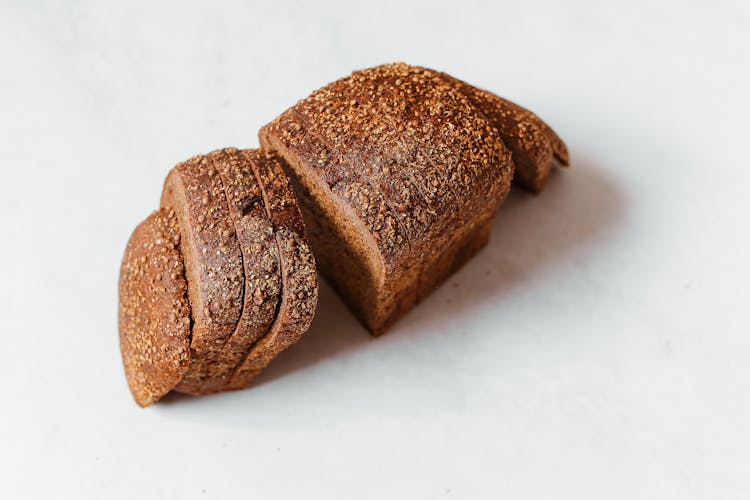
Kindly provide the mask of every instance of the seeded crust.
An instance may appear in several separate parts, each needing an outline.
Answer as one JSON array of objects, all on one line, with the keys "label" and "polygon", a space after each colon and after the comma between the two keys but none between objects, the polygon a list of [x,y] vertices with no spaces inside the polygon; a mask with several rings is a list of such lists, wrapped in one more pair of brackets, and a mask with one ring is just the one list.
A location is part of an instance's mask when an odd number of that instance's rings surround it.
[{"label": "seeded crust", "polygon": [[241,251],[244,270],[244,303],[241,315],[234,332],[209,365],[206,376],[194,392],[205,394],[221,391],[226,388],[233,371],[255,342],[268,332],[276,316],[276,309],[281,297],[281,279],[278,261],[278,252],[272,225],[267,215],[262,192],[251,166],[249,153],[232,148],[221,149],[221,156],[215,160],[214,165],[221,179],[227,199],[229,213],[234,226],[238,243]]},{"label": "seeded crust", "polygon": [[182,256],[180,252],[180,235],[174,211],[162,209],[153,213],[135,229],[127,245],[121,266],[119,282],[119,333],[121,352],[127,380],[134,399],[142,407],[150,405],[172,389],[181,379],[187,368],[190,356],[190,324],[188,296]]},{"label": "seeded crust", "polygon": [[[415,247],[434,223],[449,225],[456,216],[468,221],[484,209],[487,200],[497,198],[505,189],[512,171],[510,155],[493,125],[465,96],[432,70],[398,63],[358,71],[318,90],[286,112],[284,129],[304,127],[308,148],[310,142],[324,144],[326,149],[340,158],[339,168],[347,175],[369,185],[382,195],[411,246]],[[340,176],[329,180],[329,186],[339,180]],[[429,232],[434,237],[440,230],[434,229]],[[288,122],[293,116],[299,124]],[[505,172],[498,173],[498,164]]]},{"label": "seeded crust", "polygon": [[[397,307],[397,297],[414,294],[406,287],[416,288],[417,268],[407,270],[410,257],[408,240],[404,234],[396,217],[382,194],[367,184],[319,139],[316,134],[304,126],[304,122],[292,108],[260,130],[259,139],[263,150],[277,152],[289,174],[300,171],[308,184],[307,193],[315,193],[320,200],[318,215],[324,217],[324,221],[313,219],[307,211],[305,223],[317,228],[321,223],[330,229],[334,229],[327,221],[338,218],[348,221],[338,231],[312,231],[308,234],[318,251],[316,260],[318,265],[365,324],[376,323],[378,317],[390,315]],[[330,252],[323,252],[330,242],[336,242]],[[339,213],[341,217],[323,213],[324,210]],[[299,196],[309,199],[311,195],[298,191]],[[401,279],[401,275],[411,273],[410,279]],[[353,269],[362,269],[363,273],[349,273]],[[376,296],[375,291],[383,291],[381,296]]]},{"label": "seeded crust", "polygon": [[210,375],[211,365],[219,361],[221,351],[234,332],[241,315],[243,303],[244,279],[242,256],[228,208],[224,187],[215,167],[215,162],[223,160],[225,153],[220,150],[204,156],[197,156],[176,166],[167,176],[162,194],[161,207],[174,209],[179,225],[182,243],[181,248],[185,265],[192,319],[191,362],[183,378],[175,389],[190,394],[203,394],[203,380]]},{"label": "seeded crust", "polygon": [[[315,125],[317,120],[309,120],[294,106],[259,131],[259,140],[263,149],[272,150],[271,142],[305,161],[307,167],[336,194],[349,200],[361,220],[366,224],[382,251],[385,265],[395,268],[409,256],[409,242],[400,225],[398,218],[381,192],[370,185],[360,174],[343,160],[337,151],[331,149],[326,141],[322,139],[320,127]],[[304,105],[302,100],[298,105]]]},{"label": "seeded crust", "polygon": [[[428,178],[432,174],[441,179],[433,184],[441,191],[439,200],[451,202],[447,205],[433,205],[433,210],[439,215],[427,234],[420,237],[422,262],[415,302],[419,302],[458,267],[451,256],[454,248],[467,245],[462,240],[471,236],[472,230],[489,206],[499,206],[509,191],[514,165],[509,151],[493,125],[465,95],[446,82],[441,74],[429,69],[398,63],[355,72],[351,79],[375,79],[378,83],[377,100],[379,107],[389,110],[377,117],[377,123],[384,122],[398,130],[403,129],[400,143],[417,145],[418,151],[417,161],[411,165],[418,168],[417,178]],[[396,109],[408,109],[408,114],[399,116]],[[454,199],[446,198],[445,193],[454,193]]]},{"label": "seeded crust", "polygon": [[[319,90],[290,110],[292,114],[299,116],[306,129],[314,134],[314,138],[334,154],[350,179],[372,192],[379,193],[382,197],[380,210],[393,215],[408,246],[404,246],[404,256],[412,245],[420,225],[424,226],[432,220],[422,199],[404,169],[391,169],[390,159],[381,154],[385,140],[376,134],[389,126],[376,112],[378,106],[369,97],[377,91],[372,82],[359,81],[352,78],[344,78]],[[402,149],[404,156],[410,156],[410,151]]]},{"label": "seeded crust", "polygon": [[555,161],[564,166],[569,165],[569,155],[565,144],[550,127],[531,111],[487,91],[475,87],[441,72],[442,77],[465,95],[482,111],[498,130],[506,144],[512,151],[516,169],[515,180],[525,188],[536,193],[541,192],[552,170]]},{"label": "seeded crust", "polygon": [[[362,82],[375,82],[376,88],[368,92],[376,110],[373,119],[396,129],[390,134],[399,137],[398,148],[410,147],[416,149],[417,159],[411,164],[400,161],[397,150],[390,152],[399,168],[418,172],[414,178],[436,178],[439,186],[454,194],[455,203],[439,205],[440,222],[450,221],[451,210],[456,211],[463,220],[471,220],[484,209],[488,200],[494,200],[505,190],[513,168],[510,154],[492,123],[461,93],[445,82],[438,72],[425,68],[399,63],[384,65],[354,72],[348,80]],[[375,142],[375,148],[379,148],[383,138],[366,134],[354,146]],[[355,115],[347,121],[357,121]]]},{"label": "seeded crust", "polygon": [[271,155],[267,155],[260,150],[248,150],[244,152],[250,160],[262,191],[268,216],[273,223],[275,236],[278,249],[282,280],[282,297],[276,318],[269,332],[253,346],[232,377],[229,388],[238,389],[245,387],[262,371],[273,358],[297,341],[308,329],[312,320],[317,302],[317,280],[315,262],[308,243],[297,200],[278,160]]},{"label": "seeded crust", "polygon": [[[395,63],[360,71],[326,86],[300,102],[260,131],[261,146],[280,155],[299,193],[320,269],[372,333],[378,334],[409,310],[455,267],[452,260],[440,256],[465,244],[456,235],[466,238],[474,224],[490,205],[495,206],[506,197],[514,171],[511,156],[494,125],[466,96],[432,70]],[[378,193],[385,203],[380,209],[398,222],[396,228],[404,240],[395,242],[379,234],[381,227],[361,215]],[[362,225],[366,227],[365,234],[356,234]],[[335,182],[342,178],[348,179],[344,184]],[[352,210],[359,222],[350,217]]]}]

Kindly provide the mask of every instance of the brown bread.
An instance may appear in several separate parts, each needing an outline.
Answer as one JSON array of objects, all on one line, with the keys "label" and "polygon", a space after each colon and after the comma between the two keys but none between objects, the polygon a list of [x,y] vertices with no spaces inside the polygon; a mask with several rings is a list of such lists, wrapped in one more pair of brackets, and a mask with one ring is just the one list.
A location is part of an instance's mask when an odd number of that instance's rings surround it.
[{"label": "brown bread", "polygon": [[180,252],[180,235],[174,211],[162,209],[152,214],[135,229],[127,245],[121,266],[119,282],[119,335],[122,358],[128,383],[133,397],[140,406],[148,406],[172,389],[182,378],[187,368],[190,354],[190,312],[182,256]]},{"label": "brown bread", "polygon": [[180,393],[203,394],[203,380],[210,376],[211,365],[217,362],[221,350],[234,331],[240,318],[243,302],[244,276],[241,253],[228,207],[224,187],[213,163],[223,158],[224,152],[216,151],[208,155],[195,157],[178,165],[170,171],[165,182],[161,202],[161,207],[173,209],[177,215],[182,241],[181,250],[184,258],[192,318],[191,362],[188,370],[176,388]]},{"label": "brown bread", "polygon": [[442,72],[442,77],[469,98],[487,117],[499,131],[505,143],[512,151],[516,169],[514,180],[530,191],[537,193],[541,192],[553,168],[555,161],[565,167],[569,162],[568,152],[564,143],[552,129],[531,111],[487,91],[479,89]]},{"label": "brown bread", "polygon": [[[226,148],[182,162],[169,173],[162,195],[163,208],[138,226],[130,240],[123,261],[120,282],[120,334],[123,359],[129,384],[138,404],[148,406],[172,389],[197,395],[244,387],[281,351],[295,342],[309,327],[317,299],[317,285],[314,260],[305,236],[305,230],[294,194],[278,162],[257,150],[240,151],[234,148]],[[229,304],[234,308],[237,299],[241,309],[238,321],[232,326]],[[230,253],[233,243],[239,248],[240,259]],[[236,282],[242,286],[237,294]]]},{"label": "brown bread", "polygon": [[[259,132],[261,147],[266,150],[279,152],[287,164],[298,163],[300,169],[314,171],[315,175],[306,180],[310,184],[303,184],[293,176],[292,182],[298,184],[297,195],[306,201],[315,196],[318,201],[303,204],[303,212],[311,241],[316,249],[318,267],[326,274],[344,299],[357,314],[365,322],[376,321],[377,317],[391,314],[398,304],[392,300],[381,301],[373,292],[382,286],[375,284],[387,278],[394,282],[411,283],[407,280],[393,280],[394,272],[407,262],[409,243],[397,219],[382,194],[356,176],[346,174],[347,166],[294,117],[294,113],[285,113]],[[361,269],[370,266],[365,273],[348,273],[353,269]],[[333,221],[349,221],[339,226]],[[373,262],[372,255],[378,255],[378,260]],[[337,279],[331,277],[333,273],[337,273]],[[332,204],[326,200],[338,200]],[[317,208],[315,214],[309,211]]]},{"label": "brown bread", "polygon": [[295,151],[308,162],[308,168],[315,169],[318,176],[332,191],[349,196],[353,207],[381,245],[389,262],[393,265],[405,258],[409,245],[408,239],[400,226],[397,215],[392,211],[383,193],[373,188],[357,170],[353,169],[342,159],[340,154],[328,146],[329,141],[322,139],[320,127],[312,125],[294,107],[260,131],[261,148],[269,150],[267,142],[271,137],[283,147]]},{"label": "brown bread", "polygon": [[214,164],[221,179],[226,196],[230,216],[235,228],[236,236],[241,252],[244,271],[244,291],[242,312],[234,332],[227,341],[208,367],[207,376],[202,381],[199,389],[202,394],[216,392],[226,389],[233,371],[255,342],[267,333],[276,316],[276,311],[281,295],[281,276],[278,264],[278,252],[272,224],[268,217],[261,189],[254,174],[250,159],[251,152],[230,148],[222,149]]},{"label": "brown bread", "polygon": [[262,191],[268,216],[273,225],[275,237],[278,248],[282,282],[282,296],[277,315],[270,331],[253,346],[235,372],[228,388],[238,389],[245,387],[262,371],[273,358],[297,341],[308,329],[312,320],[317,302],[317,282],[314,258],[307,242],[306,233],[296,198],[278,160],[271,156],[267,156],[259,150],[245,152],[251,163]]},{"label": "brown bread", "polygon": [[506,197],[512,180],[535,193],[542,189],[555,163],[568,165],[567,147],[549,126],[531,112],[511,102],[442,73],[401,63],[359,70],[312,93],[259,131],[261,150],[223,149],[185,161],[171,170],[164,184],[160,208],[135,229],[123,258],[119,286],[119,321],[121,350],[128,383],[138,405],[148,406],[172,389],[195,395],[246,387],[281,352],[296,342],[310,327],[317,301],[316,265],[364,325],[378,336],[487,244],[495,212]]},{"label": "brown bread", "polygon": [[[260,130],[261,146],[279,154],[297,187],[321,270],[363,323],[373,334],[380,334],[477,250],[474,241],[486,241],[481,232],[489,206],[494,208],[506,197],[513,173],[512,159],[496,128],[468,98],[434,71],[398,63],[356,72],[315,92]],[[339,169],[362,181],[333,182],[314,153],[322,147],[342,160]],[[384,211],[398,223],[400,239],[381,238],[382,226],[365,215],[382,198]],[[430,195],[430,185],[439,193],[450,192],[455,202],[444,204]],[[391,168],[398,169],[400,175],[392,175]],[[426,180],[420,187],[417,178]]]}]

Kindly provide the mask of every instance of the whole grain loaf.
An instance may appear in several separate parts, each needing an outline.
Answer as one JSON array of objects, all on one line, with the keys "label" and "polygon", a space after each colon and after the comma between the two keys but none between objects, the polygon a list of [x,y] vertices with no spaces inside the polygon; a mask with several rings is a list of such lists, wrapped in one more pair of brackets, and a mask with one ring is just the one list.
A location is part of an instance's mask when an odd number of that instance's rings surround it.
[{"label": "whole grain loaf", "polygon": [[[355,72],[318,90],[260,130],[260,145],[280,156],[297,189],[321,272],[325,275],[363,323],[376,336],[384,331],[482,246],[487,218],[507,195],[514,170],[511,154],[494,123],[463,93],[436,71],[397,63]],[[326,167],[336,160],[338,175],[332,178]],[[368,212],[376,208],[384,215],[381,221]],[[397,239],[382,236],[383,230],[397,232]],[[434,195],[449,193],[450,203]],[[323,159],[317,153],[323,149],[328,153]],[[381,223],[393,219],[392,226]]]}]

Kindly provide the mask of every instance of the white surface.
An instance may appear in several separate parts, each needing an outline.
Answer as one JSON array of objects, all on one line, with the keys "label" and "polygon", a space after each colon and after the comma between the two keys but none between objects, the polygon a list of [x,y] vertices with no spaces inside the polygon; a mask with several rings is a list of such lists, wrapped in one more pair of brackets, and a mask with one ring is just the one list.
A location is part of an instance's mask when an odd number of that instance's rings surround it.
[{"label": "white surface", "polygon": [[[0,497],[5,498],[407,498],[734,499],[750,497],[750,369],[748,144],[750,11],[742,2],[685,2],[471,3],[343,2],[326,6],[297,4],[112,2],[8,2],[0,2],[0,182],[2,357],[0,364]],[[201,399],[175,397],[144,411],[132,402],[122,373],[116,333],[116,283],[119,261],[130,230],[156,206],[164,174],[178,160],[222,146],[255,146],[257,128],[313,89],[354,69],[396,60],[436,67],[511,98],[539,113],[565,138],[572,153],[573,169],[556,174],[541,197],[515,192],[499,214],[490,246],[386,336],[372,341],[327,287],[322,288],[318,315],[308,337],[276,361],[253,389]]]}]

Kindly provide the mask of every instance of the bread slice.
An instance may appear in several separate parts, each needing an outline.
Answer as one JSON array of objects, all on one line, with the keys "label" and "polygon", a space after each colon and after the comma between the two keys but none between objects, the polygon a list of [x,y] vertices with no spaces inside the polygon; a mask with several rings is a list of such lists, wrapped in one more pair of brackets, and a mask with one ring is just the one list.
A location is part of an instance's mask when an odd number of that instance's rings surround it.
[{"label": "bread slice", "polygon": [[[483,239],[480,229],[489,205],[495,209],[508,192],[513,172],[511,156],[494,125],[467,97],[433,71],[398,63],[361,71],[327,86],[297,104],[259,132],[261,146],[281,156],[297,188],[320,269],[368,329],[377,336],[459,265],[474,241]],[[382,238],[380,221],[366,217],[374,202],[386,201],[380,209],[399,223],[401,239]],[[343,184],[332,182],[316,152],[324,148],[343,160],[338,168],[357,180]],[[451,192],[454,203],[444,203],[428,196],[431,184],[437,193]],[[400,204],[401,200],[419,200],[420,211]],[[404,150],[411,152],[407,159],[399,155]],[[417,178],[427,180],[420,187]]]},{"label": "bread slice", "polygon": [[233,375],[228,388],[239,389],[247,386],[273,358],[297,341],[308,329],[312,320],[317,302],[317,282],[315,262],[308,243],[297,200],[277,159],[258,150],[249,150],[244,153],[251,163],[262,191],[268,216],[273,224],[282,278],[282,296],[277,315],[269,332],[252,347]]},{"label": "bread slice", "polygon": [[479,89],[442,72],[442,77],[469,98],[487,117],[499,131],[505,143],[512,151],[516,169],[514,180],[530,191],[537,193],[541,192],[552,170],[555,161],[565,167],[570,162],[566,145],[550,127],[531,111],[487,91]]},{"label": "bread slice", "polygon": [[203,382],[210,374],[211,367],[220,361],[221,350],[234,332],[241,315],[243,303],[244,277],[242,255],[235,233],[233,221],[230,216],[223,184],[213,164],[226,154],[219,150],[204,156],[197,156],[174,167],[166,177],[160,205],[175,211],[181,234],[181,248],[185,265],[192,319],[191,362],[188,370],[176,388],[180,393],[203,394]]},{"label": "bread slice", "polygon": [[182,255],[180,251],[180,235],[174,210],[163,209],[153,213],[135,229],[127,245],[121,267],[119,281],[119,335],[122,358],[129,387],[136,402],[143,407],[150,405],[172,389],[182,378],[187,368],[190,357],[190,309]]},{"label": "bread slice", "polygon": [[225,389],[234,370],[253,344],[268,332],[275,318],[277,307],[281,297],[281,275],[278,263],[278,251],[272,225],[267,214],[262,192],[254,173],[248,152],[226,147],[215,160],[214,165],[221,179],[226,197],[230,216],[241,252],[244,272],[244,292],[242,313],[234,331],[207,368],[207,376],[202,380],[199,389],[202,394],[217,392]]}]

